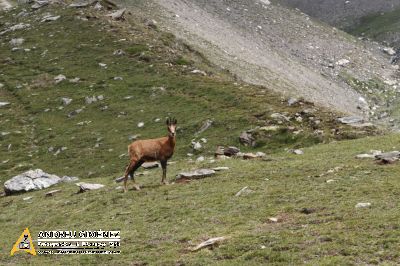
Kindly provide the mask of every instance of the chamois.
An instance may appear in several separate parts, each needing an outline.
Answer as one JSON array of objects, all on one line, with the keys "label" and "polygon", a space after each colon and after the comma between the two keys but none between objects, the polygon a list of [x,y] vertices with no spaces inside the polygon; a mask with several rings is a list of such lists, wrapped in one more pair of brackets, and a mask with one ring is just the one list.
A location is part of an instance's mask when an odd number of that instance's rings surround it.
[{"label": "chamois", "polygon": [[162,177],[161,184],[167,184],[166,180],[167,162],[172,156],[174,152],[176,141],[176,128],[177,120],[174,118],[170,119],[169,117],[166,122],[169,134],[168,136],[155,139],[139,140],[135,141],[128,146],[128,152],[130,157],[130,161],[128,166],[126,169],[124,179],[124,192],[127,192],[127,186],[128,176],[130,176],[134,182],[134,186],[138,191],[141,188],[135,183],[134,176],[134,172],[145,162],[149,162],[160,161],[162,168]]}]

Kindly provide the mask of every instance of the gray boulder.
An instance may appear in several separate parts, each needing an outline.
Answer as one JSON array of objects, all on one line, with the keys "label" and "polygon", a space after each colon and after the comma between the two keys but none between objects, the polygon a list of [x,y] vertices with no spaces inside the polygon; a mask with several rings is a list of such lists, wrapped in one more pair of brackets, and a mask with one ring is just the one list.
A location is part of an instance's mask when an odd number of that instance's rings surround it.
[{"label": "gray boulder", "polygon": [[344,117],[338,118],[338,121],[344,124],[359,124],[364,122],[364,119],[361,117],[354,116],[350,116],[348,117]]},{"label": "gray boulder", "polygon": [[255,144],[255,140],[253,136],[249,133],[245,132],[242,132],[239,137],[239,139],[240,143],[246,146],[254,146]]},{"label": "gray boulder", "polygon": [[40,0],[36,1],[35,2],[31,7],[33,9],[39,9],[49,4],[49,1],[45,0],[41,0],[39,1]]},{"label": "gray boulder", "polygon": [[234,156],[241,151],[240,150],[240,149],[236,147],[232,146],[227,147],[225,150],[224,148],[223,154],[227,156]]},{"label": "gray boulder", "polygon": [[400,152],[398,151],[393,151],[391,152],[384,153],[376,155],[375,156],[376,160],[380,161],[383,164],[388,164],[393,163],[399,160],[400,158]]},{"label": "gray boulder", "polygon": [[50,174],[46,173],[40,169],[30,170],[22,174],[15,176],[9,180],[4,183],[4,192],[8,195],[15,193],[25,192],[33,190],[38,190],[42,189],[47,188],[60,182],[61,182],[61,178],[55,175]]}]

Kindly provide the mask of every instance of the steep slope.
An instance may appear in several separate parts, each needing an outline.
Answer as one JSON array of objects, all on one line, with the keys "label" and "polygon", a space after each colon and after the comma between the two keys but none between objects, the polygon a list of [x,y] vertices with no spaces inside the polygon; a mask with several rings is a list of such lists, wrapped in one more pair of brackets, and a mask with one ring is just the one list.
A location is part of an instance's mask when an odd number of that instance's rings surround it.
[{"label": "steep slope", "polygon": [[[122,172],[127,161],[126,154],[127,146],[134,138],[151,138],[166,135],[164,120],[168,115],[177,116],[179,123],[179,139],[175,158],[186,158],[187,153],[213,155],[217,145],[240,145],[238,136],[245,130],[271,126],[275,127],[275,131],[260,131],[256,139],[257,148],[270,152],[339,139],[351,138],[368,134],[368,129],[355,130],[337,122],[338,115],[303,100],[289,106],[286,99],[269,90],[232,80],[231,76],[213,67],[202,56],[170,34],[161,31],[138,14],[126,16],[126,21],[111,21],[105,16],[107,12],[89,9],[85,12],[55,4],[36,10],[14,10],[2,14],[3,19],[0,25],[0,102],[9,102],[10,104],[0,108],[0,181],[20,172],[34,167],[82,177],[97,175],[115,175]],[[207,138],[201,151],[193,151],[191,141]],[[212,121],[212,127],[200,134],[195,134],[208,119]],[[42,21],[48,13],[61,17],[54,21]],[[13,31],[6,30],[21,23],[30,27]],[[143,127],[136,126],[141,122],[145,122]],[[92,96],[102,96],[100,101]],[[24,39],[18,45],[16,39]]]},{"label": "steep slope", "polygon": [[[299,101],[288,106],[288,101],[270,90],[233,80],[229,74],[215,67],[189,45],[164,32],[138,8],[126,14],[124,21],[114,21],[106,16],[111,11],[88,8],[75,9],[58,2],[33,11],[28,4],[0,14],[0,38],[0,102],[10,102],[0,108],[0,183],[28,169],[41,168],[51,174],[77,176],[84,182],[105,184],[103,189],[76,194],[78,187],[72,183],[63,183],[47,189],[8,196],[0,195],[0,265],[7,265],[244,265],[300,265],[306,263],[311,265],[396,264],[399,258],[398,248],[400,239],[398,199],[400,164],[376,165],[372,160],[357,160],[354,155],[372,150],[399,150],[400,135],[392,135],[323,143],[368,134],[365,128],[355,129],[337,123],[337,115],[306,101]],[[166,133],[163,120],[170,115],[177,116],[179,125],[177,148],[166,175],[171,182],[179,172],[200,168],[229,167],[211,177],[184,183],[160,186],[160,169],[139,170],[136,179],[143,186],[141,191],[130,190],[124,195],[114,178],[121,175],[127,162],[126,149],[132,139],[157,137]],[[17,238],[27,226],[36,241],[40,231],[61,230],[121,230],[121,255],[30,255],[23,252],[10,257],[9,252]],[[216,145],[236,145],[243,151],[261,151],[268,154],[264,159],[244,160],[237,158],[218,160],[213,157]],[[238,135],[244,130],[265,132],[252,148],[239,144]],[[215,236],[225,236],[226,240],[213,248],[190,252],[191,248],[203,241]],[[206,138],[202,151],[192,151],[191,141]],[[213,121],[211,127],[201,133],[196,134],[208,119]],[[19,23],[29,24],[29,28],[6,31]],[[371,202],[370,208],[355,209],[358,202]],[[302,148],[304,155],[288,153],[293,148]],[[45,193],[54,189],[61,190],[49,198]],[[248,187],[247,193],[235,196],[243,187]],[[201,154],[206,158],[201,162],[193,159]],[[59,19],[43,21],[50,14]]]},{"label": "steep slope", "polygon": [[400,0],[387,0],[383,1],[369,0],[355,0],[347,1],[343,0],[339,1],[323,0],[276,0],[275,2],[281,3],[291,7],[298,8],[304,12],[329,24],[337,26],[341,28],[347,28],[359,23],[361,18],[370,15],[374,15],[383,12],[388,12],[400,7]]},{"label": "steep slope", "polygon": [[400,8],[390,12],[376,14],[372,14],[361,18],[360,23],[348,29],[349,33],[356,35],[370,38],[379,42],[383,42],[393,47],[400,48]]},{"label": "steep slope", "polygon": [[[303,13],[263,1],[167,1],[156,1],[157,5],[149,3],[146,10],[150,10],[149,16],[154,16],[155,10],[160,10],[162,20],[173,33],[184,39],[203,52],[211,62],[230,71],[245,81],[265,86],[286,95],[296,95],[330,108],[353,114],[362,114],[378,118],[379,108],[387,105],[395,100],[397,92],[394,88],[385,85],[383,81],[395,79],[395,71],[390,64],[390,58],[384,55],[377,45],[359,41],[349,35],[315,21]],[[380,86],[368,86],[364,87],[354,86],[353,80],[367,83],[371,81]],[[370,105],[365,105],[364,97]],[[128,0],[127,5],[134,3]],[[382,94],[389,95],[382,98]]]}]

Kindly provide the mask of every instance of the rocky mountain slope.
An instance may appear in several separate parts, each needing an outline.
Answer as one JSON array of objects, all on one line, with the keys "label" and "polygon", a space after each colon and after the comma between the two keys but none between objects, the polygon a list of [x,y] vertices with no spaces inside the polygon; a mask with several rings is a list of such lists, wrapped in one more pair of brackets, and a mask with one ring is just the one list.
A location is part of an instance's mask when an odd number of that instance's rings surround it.
[{"label": "rocky mountain slope", "polygon": [[368,0],[348,0],[350,1],[342,0],[338,1],[326,0],[276,0],[275,2],[284,4],[291,7],[298,8],[304,12],[329,24],[337,26],[341,28],[347,28],[359,23],[361,18],[370,15],[375,15],[384,12],[388,12],[400,7],[400,0],[386,0],[382,1]]},{"label": "rocky mountain slope", "polygon": [[[193,1],[189,0],[175,1],[165,0],[147,4],[148,15],[163,20],[160,24],[204,53],[211,62],[231,72],[244,81],[264,86],[286,95],[293,95],[342,112],[380,119],[379,113],[385,113],[384,117],[388,116],[387,106],[393,106],[397,96],[396,68],[390,64],[390,57],[382,52],[378,45],[360,41],[343,32],[316,21],[305,14],[267,1]],[[135,6],[135,1],[126,1],[126,5]]]},{"label": "rocky mountain slope", "polygon": [[[114,19],[113,14],[125,11],[105,1],[85,3],[55,2],[47,4],[43,1],[22,5],[0,14],[0,183],[10,195],[0,194],[0,265],[76,265],[211,265],[215,264],[238,265],[312,265],[397,264],[400,237],[398,229],[399,152],[387,159],[374,161],[374,155],[384,156],[380,152],[399,150],[400,135],[372,136],[377,130],[370,126],[352,127],[339,123],[338,114],[298,97],[288,99],[273,91],[280,89],[276,85],[258,86],[247,84],[211,62],[189,44],[164,31],[162,22],[140,9],[150,2],[134,0],[135,8],[126,11],[122,17]],[[24,252],[9,256],[10,250],[17,238],[27,226],[36,241],[40,231],[63,230],[121,230],[121,255],[104,255],[32,256]],[[127,163],[127,145],[136,139],[153,138],[166,135],[165,118],[169,115],[178,118],[177,146],[167,171],[168,186],[160,186],[161,168],[138,169],[136,180],[142,187],[141,191],[130,190],[124,194],[115,178],[121,176]],[[221,170],[203,179],[177,181],[176,174],[205,168]],[[32,190],[11,194],[9,188],[11,177],[22,176]],[[214,156],[217,146],[237,146],[226,149],[261,154],[256,156]],[[360,88],[367,86],[377,90],[382,85],[349,79],[349,83]],[[214,238],[223,239],[215,245],[196,250],[200,243]],[[56,183],[48,188],[41,182],[46,176]]]}]

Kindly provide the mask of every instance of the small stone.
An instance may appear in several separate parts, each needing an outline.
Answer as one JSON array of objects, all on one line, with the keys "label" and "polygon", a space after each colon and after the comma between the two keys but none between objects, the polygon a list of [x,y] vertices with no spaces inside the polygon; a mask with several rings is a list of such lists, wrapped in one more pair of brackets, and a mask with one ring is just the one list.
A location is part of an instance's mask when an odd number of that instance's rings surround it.
[{"label": "small stone", "polygon": [[107,16],[112,18],[114,20],[122,20],[124,19],[124,15],[126,10],[126,8],[122,8],[124,9],[121,9],[107,15]]},{"label": "small stone", "polygon": [[266,156],[266,154],[262,152],[256,152],[256,156],[260,158],[262,158]]},{"label": "small stone", "polygon": [[103,68],[107,68],[107,64],[103,63],[99,63],[99,66]]},{"label": "small stone", "polygon": [[254,191],[250,189],[246,186],[247,187],[244,187],[235,194],[236,197],[238,197],[242,195],[246,195],[254,192]]},{"label": "small stone", "polygon": [[278,113],[274,113],[270,115],[271,118],[279,121],[288,121],[286,122],[290,121],[289,117],[286,116],[286,115]]},{"label": "small stone", "polygon": [[70,4],[69,7],[81,8],[90,6],[98,2],[98,0],[90,0],[88,1],[82,1],[75,3]]},{"label": "small stone", "polygon": [[43,7],[49,4],[49,1],[45,0],[37,0],[34,2],[36,3],[32,5],[31,8],[34,9],[38,9]]},{"label": "small stone", "polygon": [[200,74],[204,76],[207,76],[207,73],[203,71],[196,69],[192,71],[191,72],[191,73],[196,74]]},{"label": "small stone", "polygon": [[102,10],[103,8],[103,6],[99,3],[101,2],[97,2],[94,7],[95,10]]},{"label": "small stone", "polygon": [[333,179],[330,179],[325,182],[327,183],[331,183],[337,181]]},{"label": "small stone", "polygon": [[57,84],[65,80],[66,80],[66,76],[61,74],[55,77],[54,78],[56,84]]},{"label": "small stone", "polygon": [[11,46],[16,47],[21,46],[24,42],[25,40],[22,38],[14,38],[12,39],[11,39],[9,43]]},{"label": "small stone", "polygon": [[51,15],[47,15],[43,17],[41,22],[47,22],[54,21],[58,20],[61,16],[60,15],[56,16]]},{"label": "small stone", "polygon": [[73,101],[71,100],[73,99],[64,97],[62,98],[61,99],[61,100],[63,104],[64,105],[68,105]]},{"label": "small stone", "polygon": [[29,200],[33,198],[34,197],[30,196],[28,197],[24,197],[23,200],[25,201]]},{"label": "small stone", "polygon": [[126,54],[123,50],[119,49],[115,51],[114,50],[113,55],[121,56]]},{"label": "small stone", "polygon": [[288,101],[288,106],[291,106],[296,104],[300,101],[298,99],[294,98],[290,98]]},{"label": "small stone", "polygon": [[271,131],[275,131],[279,130],[279,128],[281,127],[277,126],[273,125],[275,126],[265,126],[258,129],[262,131],[268,131],[266,132]]},{"label": "small stone", "polygon": [[104,185],[100,184],[83,183],[76,183],[76,185],[80,187],[79,193],[80,191],[80,193],[85,192],[91,190],[96,190],[104,187]]},{"label": "small stone", "polygon": [[139,122],[137,125],[138,128],[140,128],[144,127],[144,122]]},{"label": "small stone", "polygon": [[249,159],[254,159],[259,157],[255,154],[253,153],[244,153],[243,155],[243,159],[246,159],[244,160]]},{"label": "small stone", "polygon": [[367,208],[371,207],[371,203],[367,202],[368,203],[357,203],[355,206],[355,208]]},{"label": "small stone", "polygon": [[197,151],[201,150],[202,149],[202,145],[198,142],[192,142],[192,148]]},{"label": "small stone", "polygon": [[157,28],[157,21],[153,20],[147,20],[145,24],[147,26],[151,28]]},{"label": "small stone", "polygon": [[393,48],[389,47],[386,47],[382,49],[385,53],[391,56],[393,56],[397,53],[396,52]]},{"label": "small stone", "polygon": [[78,177],[68,176],[64,176],[61,178],[61,182],[64,182],[69,183],[78,181],[79,179]]},{"label": "small stone", "polygon": [[137,135],[131,135],[127,138],[131,141],[133,141],[139,138],[140,136],[140,134],[135,134]]},{"label": "small stone", "polygon": [[239,137],[239,139],[240,143],[246,146],[254,146],[255,144],[255,140],[253,136],[249,133],[245,132],[242,132]]},{"label": "small stone", "polygon": [[95,96],[86,96],[85,99],[85,103],[87,104],[91,104],[95,102],[97,102],[97,97]]},{"label": "small stone", "polygon": [[279,219],[275,217],[270,217],[269,216],[268,221],[274,223],[278,223]]},{"label": "small stone", "polygon": [[227,167],[216,167],[214,168],[211,169],[215,171],[221,171],[228,170],[231,168]]},{"label": "small stone", "polygon": [[355,158],[360,159],[374,159],[375,157],[375,155],[371,154],[360,154],[355,156],[357,157]]},{"label": "small stone", "polygon": [[45,196],[52,196],[57,193],[62,191],[60,190],[54,190],[50,191],[46,193],[45,192]]},{"label": "small stone", "polygon": [[240,149],[234,146],[230,146],[226,148],[223,148],[222,152],[224,153],[221,153],[227,156],[234,156],[241,151],[240,150]]},{"label": "small stone", "polygon": [[0,107],[3,107],[9,105],[11,104],[8,102],[0,102]]},{"label": "small stone", "polygon": [[80,79],[79,77],[75,77],[75,78],[69,80],[70,83],[77,83],[81,80]]},{"label": "small stone", "polygon": [[196,161],[197,162],[201,162],[205,161],[205,157],[203,156],[201,156],[197,158]]},{"label": "small stone", "polygon": [[213,122],[212,120],[208,119],[203,123],[203,125],[201,127],[195,134],[196,135],[200,134],[212,126]]},{"label": "small stone", "polygon": [[142,167],[145,169],[149,169],[156,168],[160,167],[160,164],[157,162],[146,162],[142,164]]},{"label": "small stone", "polygon": [[335,65],[341,66],[345,66],[349,64],[351,62],[347,59],[341,59],[335,63],[337,64]]},{"label": "small stone", "polygon": [[292,153],[298,155],[302,155],[305,153],[303,151],[299,149],[294,149],[296,150],[291,150]]}]

